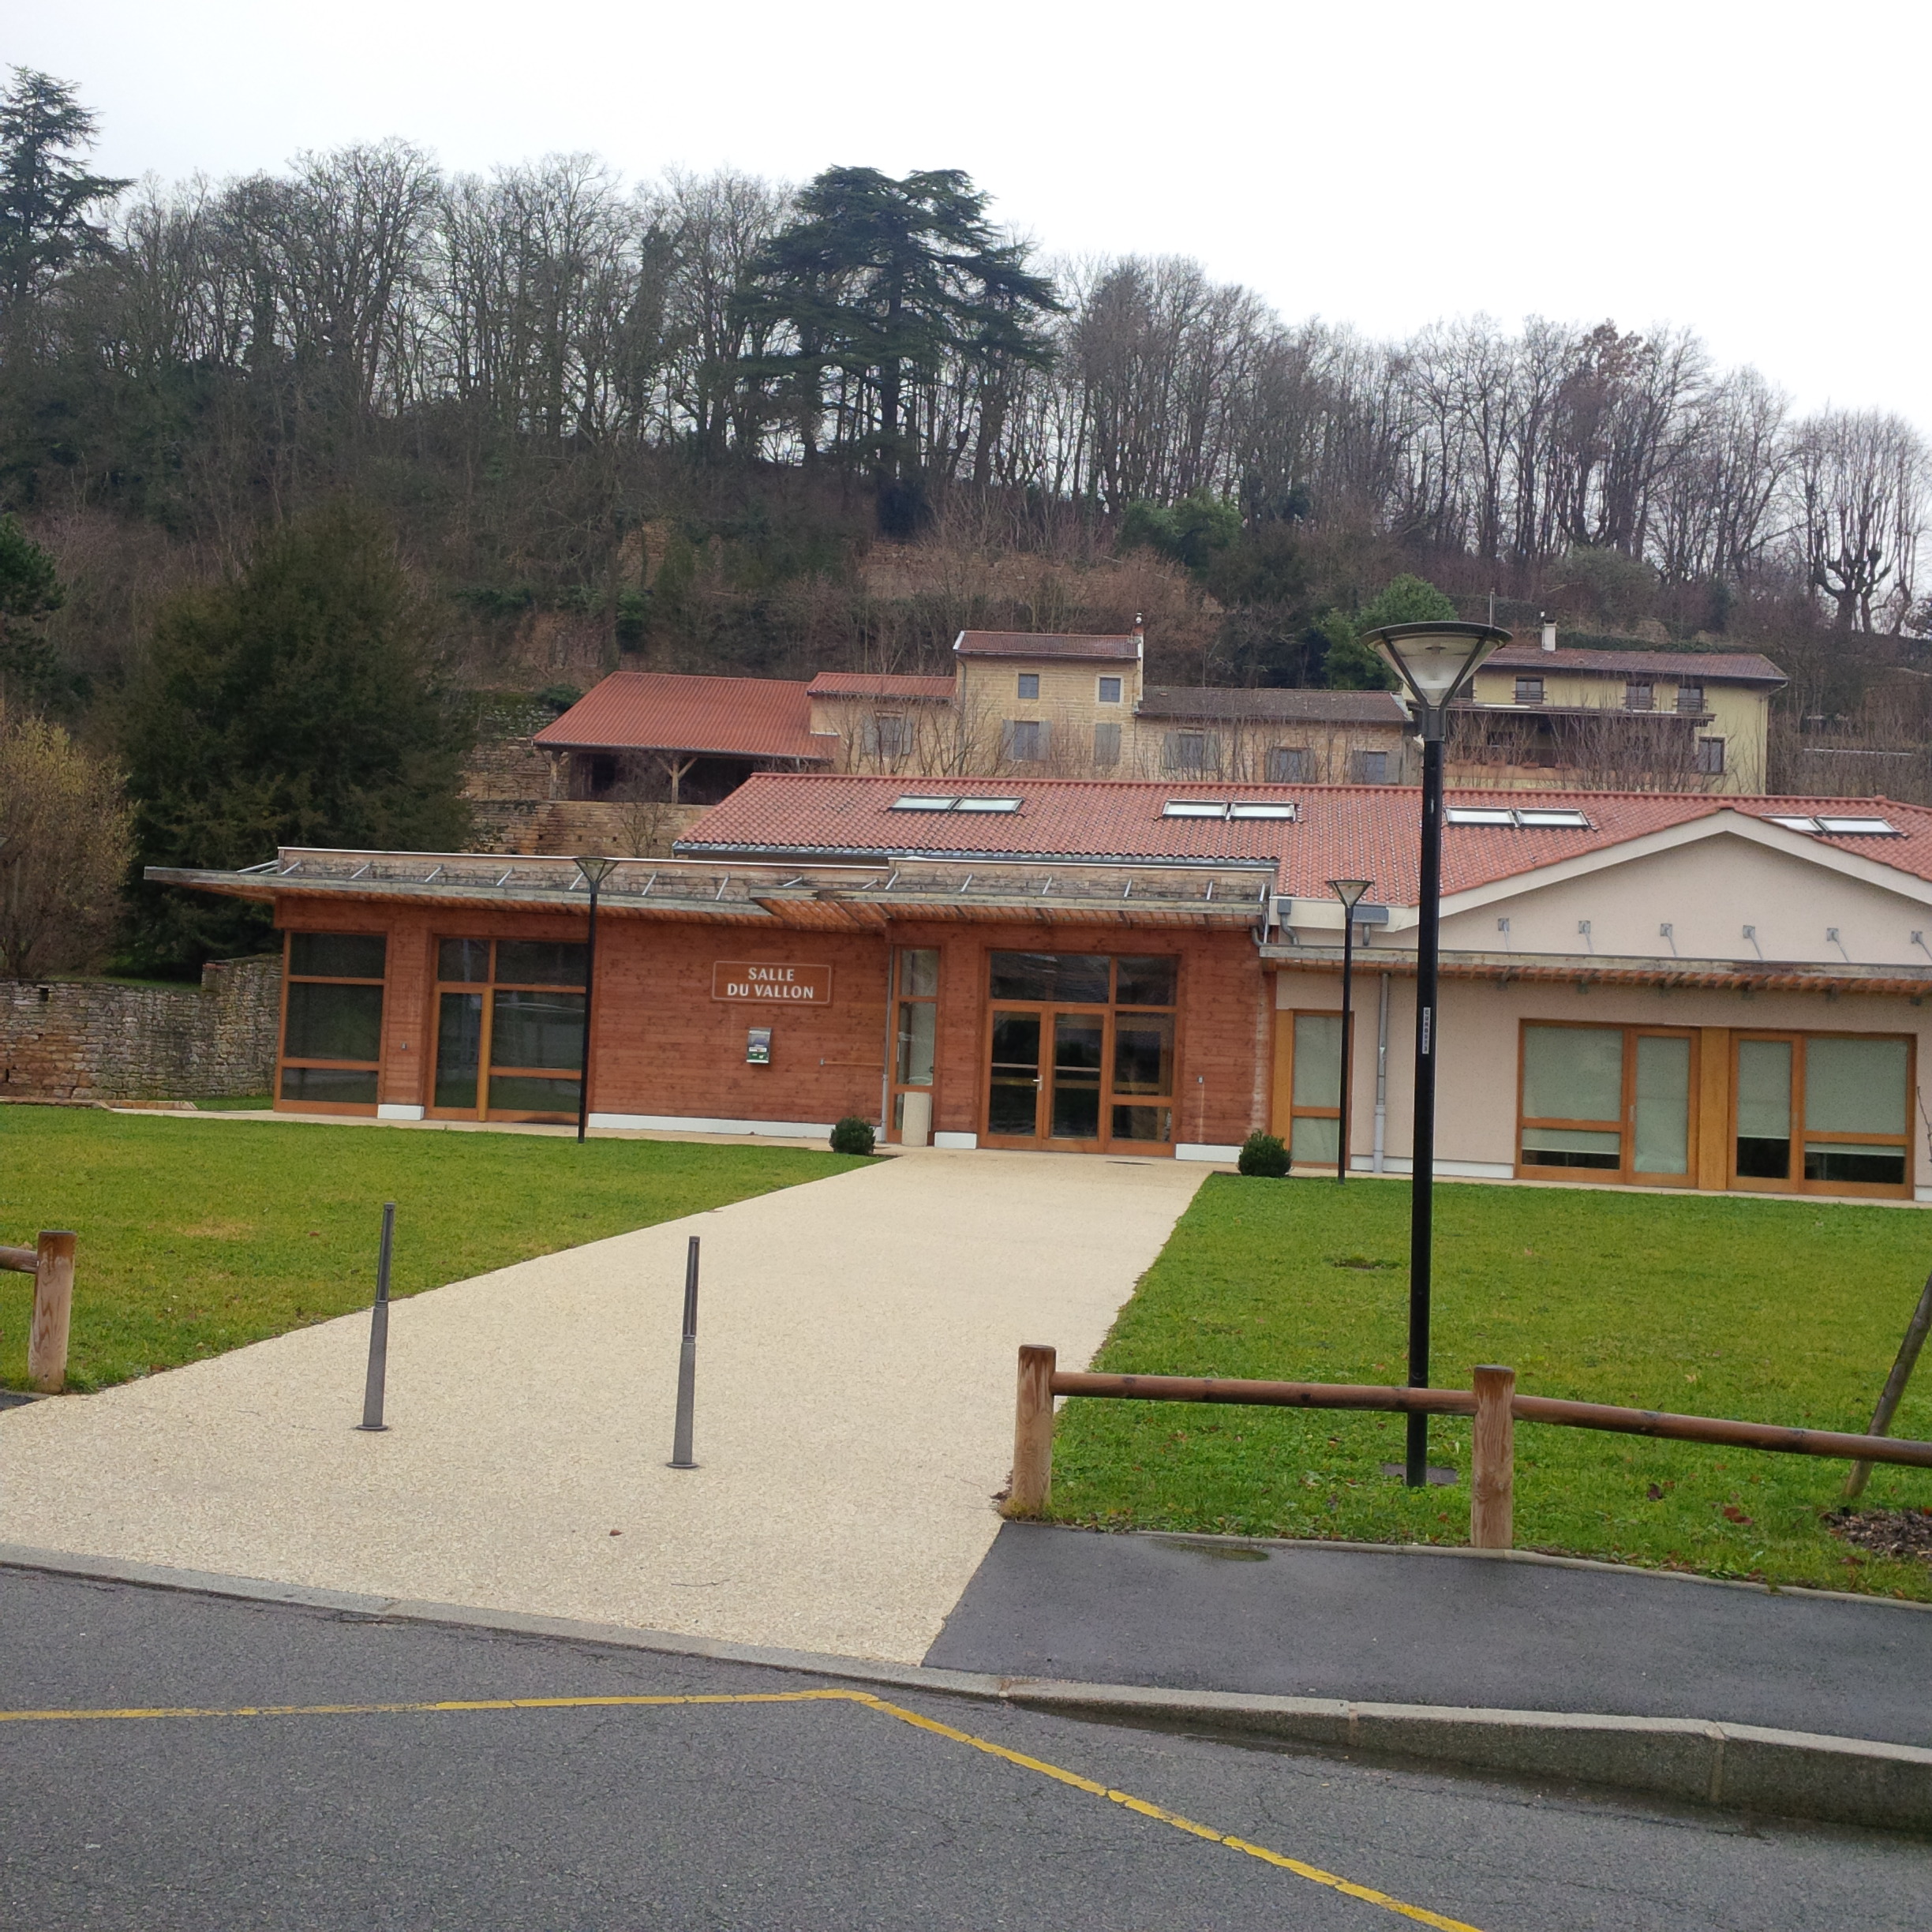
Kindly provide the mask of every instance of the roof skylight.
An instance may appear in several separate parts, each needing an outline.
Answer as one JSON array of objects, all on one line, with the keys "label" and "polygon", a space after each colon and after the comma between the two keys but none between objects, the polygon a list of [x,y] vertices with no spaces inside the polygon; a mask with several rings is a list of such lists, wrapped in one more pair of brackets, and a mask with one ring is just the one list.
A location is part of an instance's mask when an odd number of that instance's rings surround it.
[{"label": "roof skylight", "polygon": [[1169,818],[1227,819],[1265,819],[1293,822],[1298,817],[1298,809],[1292,802],[1264,800],[1214,801],[1171,798],[1164,805],[1162,815]]},{"label": "roof skylight", "polygon": [[1446,822],[1451,825],[1518,829],[1592,829],[1591,822],[1582,811],[1568,808],[1519,808],[1449,807],[1445,812]]},{"label": "roof skylight", "polygon": [[1022,800],[1016,796],[906,794],[897,798],[889,809],[898,811],[982,813],[1016,813],[1021,809]]},{"label": "roof skylight", "polygon": [[1837,836],[1864,836],[1890,837],[1902,836],[1897,827],[1887,819],[1878,816],[1822,814],[1815,816],[1773,814],[1771,821],[1792,830]]}]

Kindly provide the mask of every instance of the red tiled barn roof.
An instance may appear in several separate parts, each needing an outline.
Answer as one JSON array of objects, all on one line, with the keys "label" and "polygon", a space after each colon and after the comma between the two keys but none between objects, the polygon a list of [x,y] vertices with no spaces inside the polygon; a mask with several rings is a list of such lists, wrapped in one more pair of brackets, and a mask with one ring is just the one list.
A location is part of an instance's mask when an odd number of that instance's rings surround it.
[{"label": "red tiled barn roof", "polygon": [[808,695],[814,698],[871,698],[918,702],[950,700],[955,694],[955,680],[951,677],[855,672],[823,672],[816,674],[808,687]]},{"label": "red tiled barn roof", "polygon": [[554,749],[644,749],[827,762],[826,742],[811,735],[807,684],[777,680],[617,671],[534,736],[536,744]]},{"label": "red tiled barn roof", "polygon": [[[1274,862],[1282,893],[1325,897],[1331,877],[1370,878],[1377,903],[1414,904],[1421,797],[1419,788],[1244,785],[1221,783],[901,778],[869,776],[758,774],[691,826],[678,848],[693,856],[750,853],[1166,860]],[[1932,810],[1890,802],[1672,794],[1462,790],[1449,793],[1449,807],[1567,807],[1585,813],[1589,828],[1446,826],[1443,889],[1451,894],[1727,811],[1764,819],[1780,814],[1882,815],[1902,837],[1809,836],[1922,879],[1932,879]],[[1175,798],[1294,802],[1298,820],[1169,818],[1164,804]],[[1018,796],[1021,810],[1013,814],[908,813],[889,809],[901,795]]]}]

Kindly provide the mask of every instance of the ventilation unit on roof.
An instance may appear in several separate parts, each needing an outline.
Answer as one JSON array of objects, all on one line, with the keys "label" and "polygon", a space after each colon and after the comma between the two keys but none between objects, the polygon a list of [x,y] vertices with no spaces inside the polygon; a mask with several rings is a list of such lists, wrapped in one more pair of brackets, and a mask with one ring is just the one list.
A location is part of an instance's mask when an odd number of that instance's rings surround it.
[{"label": "ventilation unit on roof", "polygon": [[1290,802],[1255,800],[1211,801],[1177,799],[1167,800],[1163,809],[1163,817],[1174,818],[1226,819],[1261,819],[1294,822],[1298,816],[1298,808]]},{"label": "ventilation unit on roof", "polygon": [[1518,829],[1593,829],[1591,822],[1582,811],[1567,808],[1522,808],[1451,807],[1445,812],[1446,822],[1451,825]]}]

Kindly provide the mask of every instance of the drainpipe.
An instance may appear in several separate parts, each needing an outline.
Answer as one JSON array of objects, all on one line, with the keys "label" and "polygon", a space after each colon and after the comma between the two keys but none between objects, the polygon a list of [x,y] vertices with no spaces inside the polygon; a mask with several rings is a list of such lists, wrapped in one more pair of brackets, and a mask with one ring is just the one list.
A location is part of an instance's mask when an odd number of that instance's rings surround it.
[{"label": "drainpipe", "polygon": [[1373,1122],[1372,1171],[1378,1175],[1385,1173],[1385,1136],[1387,1106],[1387,1062],[1391,985],[1391,975],[1385,972],[1380,975],[1378,1017],[1376,1072]]}]

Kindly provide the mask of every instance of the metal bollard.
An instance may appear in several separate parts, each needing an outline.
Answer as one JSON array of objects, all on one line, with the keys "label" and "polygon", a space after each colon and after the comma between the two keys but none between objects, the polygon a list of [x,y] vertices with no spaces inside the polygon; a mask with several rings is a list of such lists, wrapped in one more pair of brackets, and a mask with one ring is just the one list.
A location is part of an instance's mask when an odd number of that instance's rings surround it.
[{"label": "metal bollard", "polygon": [[678,1379],[673,1452],[669,1466],[676,1470],[697,1467],[692,1456],[695,1357],[700,1239],[694,1235],[689,1238]]},{"label": "metal bollard", "polygon": [[376,1291],[373,1309],[363,1419],[358,1427],[364,1431],[384,1432],[388,1426],[384,1421],[391,1269],[395,1204],[393,1201],[384,1203],[378,1264]]}]

